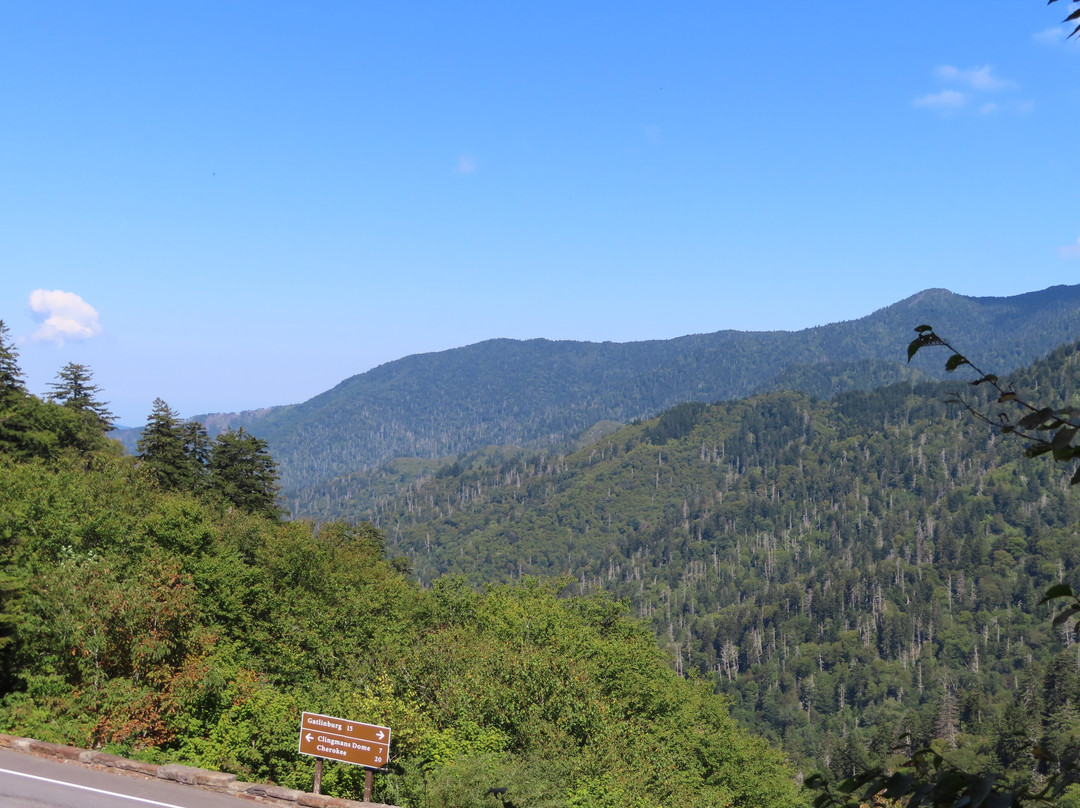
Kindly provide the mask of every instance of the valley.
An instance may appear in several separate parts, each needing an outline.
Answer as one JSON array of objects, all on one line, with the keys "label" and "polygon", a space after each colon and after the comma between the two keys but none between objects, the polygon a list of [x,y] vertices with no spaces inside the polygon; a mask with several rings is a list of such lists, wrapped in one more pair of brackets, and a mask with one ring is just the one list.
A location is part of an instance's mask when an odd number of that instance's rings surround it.
[{"label": "valley", "polygon": [[[357,697],[385,723],[410,714],[428,734],[395,736],[402,768],[384,787],[385,798],[436,805],[452,797],[455,765],[497,766],[540,797],[532,767],[569,742],[582,751],[565,773],[583,788],[608,754],[644,760],[648,751],[609,746],[620,722],[639,721],[638,688],[661,686],[679,695],[654,714],[647,737],[674,722],[730,721],[715,729],[737,745],[768,741],[799,773],[839,779],[930,749],[1015,791],[1035,788],[1058,772],[1075,770],[1080,738],[1070,717],[1080,693],[1080,647],[1041,596],[1051,585],[1078,587],[1080,510],[1063,464],[1023,456],[1022,447],[946,401],[960,389],[972,408],[993,409],[987,390],[959,372],[939,381],[941,357],[923,356],[907,370],[899,332],[894,361],[859,356],[786,366],[745,395],[708,401],[686,398],[651,416],[600,419],[585,434],[549,400],[547,446],[521,432],[517,443],[470,444],[495,434],[473,429],[457,454],[405,456],[285,492],[279,501],[299,508],[288,522],[215,482],[185,492],[188,477],[146,475],[154,466],[106,454],[89,436],[75,442],[96,457],[85,472],[60,443],[21,443],[3,468],[14,632],[8,653],[9,691],[0,720],[61,742],[91,741],[303,785],[311,771],[276,752],[245,764],[227,738],[245,720],[226,706],[269,699],[283,716],[298,708],[300,692],[321,693],[320,711],[341,715]],[[1075,287],[978,304],[995,339],[980,341],[1000,363],[1027,356],[1080,316]],[[1001,379],[1005,388],[1035,392],[1052,407],[1072,406],[1080,389],[1080,343],[1065,343]],[[541,398],[527,393],[566,358],[548,354],[548,372],[517,360],[518,393],[490,401],[492,423],[508,423]],[[405,412],[469,412],[484,385],[463,401],[428,400],[420,383],[382,391]],[[675,376],[647,369],[587,418],[648,409],[639,392]],[[779,806],[809,798],[784,792],[785,763],[765,755],[759,780]],[[213,447],[246,444],[261,454],[269,440],[221,428],[238,419],[212,417]],[[178,620],[145,651],[137,638],[161,608]],[[148,699],[148,719],[124,725],[125,708],[101,713],[101,697],[120,705]],[[452,353],[445,367],[427,357],[429,378],[460,378],[463,358]],[[29,657],[25,631],[47,625],[50,654]],[[671,792],[658,774],[653,787],[676,804],[694,804],[692,781]],[[1032,768],[1017,745],[1017,731],[1054,761]],[[325,433],[352,428],[356,404],[326,418]],[[830,380],[825,388],[786,390],[779,377]],[[620,661],[610,631],[646,655]],[[134,623],[124,632],[90,626],[117,614]],[[450,776],[443,794],[408,772]],[[30,396],[13,414],[53,413]],[[765,804],[762,790],[749,789],[735,804]],[[535,666],[551,642],[550,666],[557,679]],[[721,754],[705,770],[718,773],[732,762]],[[277,465],[263,459],[259,491]],[[687,738],[678,754],[706,754]],[[455,650],[445,659],[423,653],[436,646]],[[26,601],[29,580],[47,593]],[[725,374],[745,373],[736,354]],[[371,676],[348,673],[361,658]],[[201,475],[198,454],[182,465]],[[364,696],[345,697],[341,681]]]}]

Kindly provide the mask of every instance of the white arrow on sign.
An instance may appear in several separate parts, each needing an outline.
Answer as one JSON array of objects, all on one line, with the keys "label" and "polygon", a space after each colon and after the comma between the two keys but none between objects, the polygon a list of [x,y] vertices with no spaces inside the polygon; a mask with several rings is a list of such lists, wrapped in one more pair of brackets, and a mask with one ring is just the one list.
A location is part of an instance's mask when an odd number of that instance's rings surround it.
[{"label": "white arrow on sign", "polygon": [[310,733],[309,732],[306,736],[306,740],[310,743],[313,737],[314,736]]},{"label": "white arrow on sign", "polygon": [[380,740],[382,740],[385,736],[385,734],[380,730],[376,735],[376,737]]}]

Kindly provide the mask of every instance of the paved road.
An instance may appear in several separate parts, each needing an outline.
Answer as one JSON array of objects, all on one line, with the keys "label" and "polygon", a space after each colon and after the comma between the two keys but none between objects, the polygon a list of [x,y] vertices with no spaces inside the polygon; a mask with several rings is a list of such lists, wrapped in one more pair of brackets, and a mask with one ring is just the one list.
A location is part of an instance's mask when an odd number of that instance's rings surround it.
[{"label": "paved road", "polygon": [[219,794],[172,782],[146,779],[85,768],[76,764],[58,762],[0,748],[0,805],[4,808],[252,808],[253,802],[233,796]]}]

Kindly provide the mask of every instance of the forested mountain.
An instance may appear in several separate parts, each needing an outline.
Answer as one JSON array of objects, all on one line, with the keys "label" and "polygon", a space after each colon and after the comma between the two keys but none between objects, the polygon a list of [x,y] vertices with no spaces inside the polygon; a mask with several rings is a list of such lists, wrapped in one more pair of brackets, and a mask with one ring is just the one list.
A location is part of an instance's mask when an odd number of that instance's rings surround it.
[{"label": "forested mountain", "polygon": [[960,344],[978,346],[981,358],[999,371],[1011,371],[1080,334],[1080,286],[1062,286],[1013,297],[966,297],[933,288],[857,320],[790,332],[721,331],[666,340],[629,343],[497,339],[447,351],[405,357],[356,376],[302,404],[237,414],[197,416],[214,435],[220,429],[241,427],[267,441],[280,466],[285,500],[293,514],[334,513],[333,498],[342,492],[364,497],[367,480],[334,480],[402,458],[438,459],[492,445],[566,449],[570,441],[597,423],[650,417],[683,401],[733,399],[769,390],[790,389],[825,398],[842,391],[940,375],[940,366],[919,356],[909,367],[902,353],[905,335],[919,322],[942,323]]},{"label": "forested mountain", "polygon": [[[560,596],[568,581],[525,582],[478,591],[453,578],[422,589],[386,557],[383,536],[371,525],[279,521],[260,499],[235,495],[244,475],[262,478],[239,431],[211,449],[202,485],[184,471],[197,456],[162,401],[140,458],[125,457],[103,436],[108,424],[92,395],[49,403],[27,393],[0,320],[0,731],[161,762],[172,761],[236,773],[248,780],[311,790],[315,759],[296,753],[301,709],[343,716],[391,727],[388,766],[375,777],[374,800],[407,808],[492,808],[491,786],[502,786],[507,804],[545,808],[712,808],[796,808],[807,804],[783,755],[735,724],[727,700],[706,683],[679,679],[648,628],[607,597]],[[355,798],[363,794],[364,769],[330,762],[322,779],[323,793]],[[189,447],[179,453],[161,448],[178,441]]]},{"label": "forested mountain", "polygon": [[[1038,601],[1048,586],[1065,581],[1080,590],[1080,506],[1066,470],[1044,458],[1025,460],[1019,448],[943,400],[955,389],[987,408],[985,386],[967,388],[963,380],[906,382],[822,398],[783,389],[715,403],[683,401],[651,420],[599,425],[578,451],[486,447],[443,464],[412,457],[384,466],[374,506],[348,514],[375,525],[282,523],[208,488],[165,485],[152,464],[115,456],[101,443],[102,422],[30,396],[17,381],[0,400],[0,726],[305,785],[311,768],[291,758],[290,717],[314,696],[324,712],[369,711],[377,722],[419,727],[397,740],[398,769],[382,785],[384,799],[431,806],[481,804],[470,790],[493,774],[512,779],[534,805],[785,805],[799,802],[781,758],[729,720],[724,695],[737,719],[788,751],[804,774],[822,768],[840,776],[929,743],[966,769],[991,773],[1009,788],[1037,785],[1057,769],[1080,772],[1080,646]],[[1080,403],[1080,343],[1065,345],[1004,381],[1052,406]],[[672,671],[639,625],[621,618],[612,596],[653,629],[674,666]],[[989,368],[978,339],[964,349]],[[341,773],[342,794],[357,785]]]},{"label": "forested mountain", "polygon": [[[524,575],[573,575],[579,594],[608,592],[631,603],[632,612],[651,622],[682,672],[702,671],[735,700],[737,717],[780,743],[808,769],[820,764],[839,774],[887,756],[900,738],[911,748],[933,743],[967,764],[1024,782],[1046,774],[1049,764],[1016,763],[1018,749],[1036,742],[1075,766],[1080,746],[1080,648],[1069,633],[1052,631],[1048,607],[1036,605],[1048,586],[1060,582],[1080,585],[1080,495],[1068,486],[1069,470],[1045,458],[1025,460],[1019,447],[945,402],[946,392],[967,387],[960,377],[948,382],[905,383],[818,400],[795,392],[771,392],[735,402],[680,404],[656,419],[629,426],[574,454],[520,452],[497,461],[465,458],[422,478],[396,497],[384,497],[369,514],[425,581],[452,571],[477,582],[513,580]],[[1079,344],[1061,348],[1009,380],[1048,403],[1080,400]]]}]

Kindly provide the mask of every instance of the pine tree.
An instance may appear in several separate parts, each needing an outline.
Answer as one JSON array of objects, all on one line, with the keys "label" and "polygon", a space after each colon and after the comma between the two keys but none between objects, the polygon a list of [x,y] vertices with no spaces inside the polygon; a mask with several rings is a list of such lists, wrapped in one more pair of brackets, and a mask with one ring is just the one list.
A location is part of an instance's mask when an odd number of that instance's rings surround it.
[{"label": "pine tree", "polygon": [[198,480],[197,490],[205,487],[205,479],[208,473],[212,443],[205,427],[201,422],[190,420],[181,425],[184,443],[184,450],[189,462],[196,472]]},{"label": "pine tree", "polygon": [[88,421],[104,433],[111,430],[116,418],[107,408],[107,404],[97,399],[100,388],[92,383],[92,372],[88,366],[70,362],[58,372],[56,382],[50,384],[52,391],[48,397],[52,401],[82,414]]},{"label": "pine tree", "polygon": [[140,463],[147,467],[163,487],[174,490],[194,492],[200,489],[205,471],[196,454],[188,452],[189,435],[201,429],[201,423],[193,427],[180,420],[179,416],[164,400],[157,398],[137,445]]},{"label": "pine tree", "polygon": [[235,506],[253,513],[260,513],[276,518],[282,513],[275,503],[278,487],[278,466],[269,453],[267,442],[241,429],[223,432],[214,440],[210,454],[210,487]]},{"label": "pine tree", "polygon": [[0,453],[22,460],[53,457],[60,452],[71,430],[64,428],[72,425],[62,423],[63,419],[52,417],[57,413],[50,413],[45,405],[26,390],[23,374],[18,363],[18,352],[11,342],[7,326],[0,319]]},{"label": "pine tree", "polygon": [[4,322],[0,319],[0,396],[4,396],[13,391],[26,394],[26,390],[23,374],[18,364],[18,352],[10,341],[9,330]]}]

